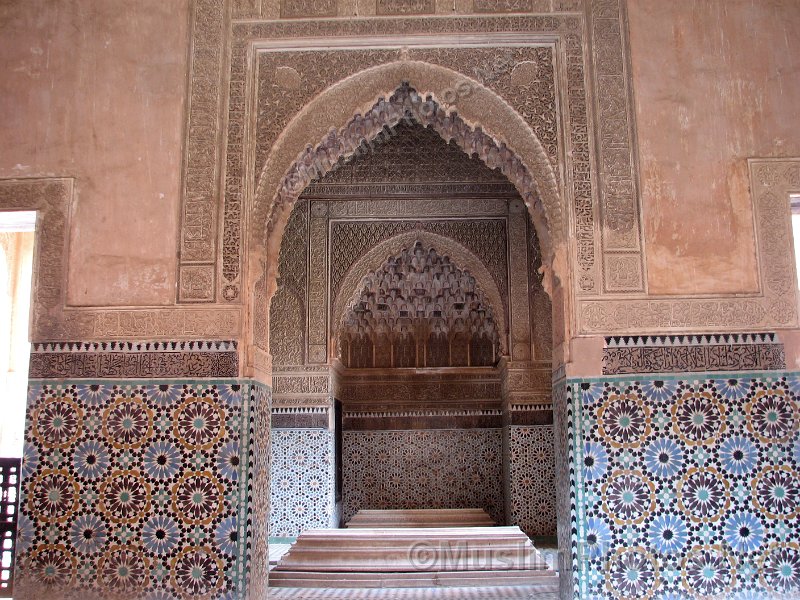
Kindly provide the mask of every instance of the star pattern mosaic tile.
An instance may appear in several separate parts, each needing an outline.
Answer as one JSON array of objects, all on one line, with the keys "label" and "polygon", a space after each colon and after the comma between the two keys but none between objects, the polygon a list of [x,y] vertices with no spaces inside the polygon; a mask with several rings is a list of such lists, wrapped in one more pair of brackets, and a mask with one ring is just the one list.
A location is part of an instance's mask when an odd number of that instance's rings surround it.
[{"label": "star pattern mosaic tile", "polygon": [[242,483],[248,476],[249,457],[241,433],[249,430],[249,397],[246,386],[229,380],[198,383],[106,381],[100,384],[31,381],[29,393],[18,540],[18,579],[23,597],[26,589],[83,589],[105,595],[137,597],[218,598],[244,589],[246,537],[241,506],[248,506]]},{"label": "star pattern mosaic tile", "polygon": [[577,598],[714,598],[797,597],[800,592],[800,544],[798,540],[798,517],[800,513],[800,380],[796,375],[739,373],[694,379],[677,377],[647,380],[614,378],[604,381],[571,381],[576,474]]},{"label": "star pattern mosaic tile", "polygon": [[283,538],[295,538],[305,529],[334,527],[334,459],[333,436],[330,431],[319,429],[276,429],[272,431],[270,521],[270,535]]}]

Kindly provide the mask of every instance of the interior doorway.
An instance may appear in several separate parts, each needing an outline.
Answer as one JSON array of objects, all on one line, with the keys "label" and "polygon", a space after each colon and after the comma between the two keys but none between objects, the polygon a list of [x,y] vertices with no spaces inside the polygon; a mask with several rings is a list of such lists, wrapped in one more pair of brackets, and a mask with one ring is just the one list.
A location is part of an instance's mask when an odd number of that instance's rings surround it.
[{"label": "interior doorway", "polygon": [[[339,526],[361,508],[485,508],[498,524],[518,524],[532,537],[554,537],[556,528],[551,379],[552,311],[541,273],[542,257],[537,235],[518,190],[504,175],[409,115],[305,186],[289,217],[280,248],[277,288],[270,306],[270,351],[273,361],[271,533],[274,544],[288,541],[305,529]],[[336,445],[332,403],[342,402],[341,443]],[[336,463],[342,461],[341,500],[336,493]]]},{"label": "interior doorway", "polygon": [[30,355],[29,328],[36,215],[34,211],[0,212],[0,387],[3,391],[0,425],[0,597],[12,597],[18,497],[23,454],[29,359]]}]

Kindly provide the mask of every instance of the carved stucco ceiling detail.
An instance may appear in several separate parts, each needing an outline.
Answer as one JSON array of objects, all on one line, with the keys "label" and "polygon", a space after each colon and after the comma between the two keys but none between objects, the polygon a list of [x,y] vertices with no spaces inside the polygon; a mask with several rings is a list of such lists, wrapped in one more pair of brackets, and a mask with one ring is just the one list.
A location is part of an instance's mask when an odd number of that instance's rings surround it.
[{"label": "carved stucco ceiling detail", "polygon": [[415,229],[420,229],[453,239],[463,245],[480,258],[493,277],[498,287],[505,307],[508,299],[508,278],[506,241],[507,237],[505,221],[498,219],[464,220],[448,220],[411,221],[413,220],[359,222],[355,221],[336,222],[332,224],[331,238],[331,289],[332,297],[336,297],[340,291],[343,277],[354,263],[368,251],[379,243],[395,235]]},{"label": "carved stucco ceiling detail", "polygon": [[433,130],[422,126],[417,122],[410,119],[399,122],[394,128],[388,128],[372,142],[363,144],[360,152],[339,160],[333,168],[315,183],[329,184],[377,183],[390,182],[394,183],[473,182],[504,184],[513,189],[507,179],[499,171],[489,168],[475,156],[468,156],[453,141],[447,142]]},{"label": "carved stucco ceiling detail", "polygon": [[342,350],[340,357],[345,365],[361,367],[486,366],[494,363],[498,357],[499,337],[493,311],[475,277],[466,269],[462,270],[446,255],[440,254],[435,248],[416,241],[413,246],[403,248],[398,255],[389,257],[380,268],[369,272],[363,277],[360,290],[349,304],[342,323],[339,339]]},{"label": "carved stucco ceiling detail", "polygon": [[354,303],[357,296],[363,288],[363,278],[366,273],[380,270],[389,257],[397,257],[405,250],[412,249],[419,242],[427,249],[434,248],[440,256],[449,256],[450,263],[469,273],[473,277],[492,311],[493,317],[499,336],[500,353],[506,354],[508,347],[507,339],[508,331],[507,315],[499,289],[484,263],[468,249],[452,239],[420,229],[414,229],[397,235],[378,244],[356,261],[343,278],[339,294],[332,297],[332,323],[343,323],[348,307]]}]

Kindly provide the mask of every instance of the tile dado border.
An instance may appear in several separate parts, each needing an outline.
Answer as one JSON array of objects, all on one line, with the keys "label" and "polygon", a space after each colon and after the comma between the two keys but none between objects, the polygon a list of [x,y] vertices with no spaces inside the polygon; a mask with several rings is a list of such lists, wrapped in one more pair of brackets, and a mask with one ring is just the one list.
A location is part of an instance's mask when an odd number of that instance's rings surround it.
[{"label": "tile dado border", "polygon": [[786,368],[784,348],[774,333],[758,334],[733,334],[686,336],[657,336],[649,337],[631,336],[607,337],[603,351],[603,375],[614,375],[649,373],[667,373],[782,370]]},{"label": "tile dado border", "polygon": [[[634,128],[624,2],[617,0],[593,0],[547,3],[547,9],[572,12],[519,16],[441,16],[434,19],[395,18],[265,21],[283,13],[268,10],[247,0],[197,0],[193,3],[190,90],[184,171],[178,299],[184,302],[240,302],[245,237],[243,219],[251,191],[244,159],[248,142],[243,119],[257,87],[247,76],[251,69],[242,50],[260,38],[283,43],[293,38],[347,38],[428,33],[435,35],[489,32],[564,33],[568,75],[580,75],[567,85],[566,96],[579,95],[565,112],[565,133],[576,150],[565,169],[570,172],[576,202],[578,246],[576,261],[582,268],[576,290],[580,293],[644,291],[643,250],[641,241]],[[585,56],[581,37],[588,31],[589,58]],[[585,100],[587,88],[593,90],[596,102]],[[195,294],[209,282],[211,293]],[[340,12],[326,9],[322,16],[333,17]],[[596,157],[592,157],[592,137],[596,137]],[[587,112],[596,114],[597,128]],[[225,131],[226,121],[236,126]],[[597,190],[593,182],[602,182]]]},{"label": "tile dado border", "polygon": [[322,406],[299,407],[279,406],[272,408],[271,415],[271,425],[272,429],[328,429],[330,425],[330,408]]},{"label": "tile dado border", "polygon": [[102,343],[34,343],[31,349],[29,377],[35,379],[75,379],[184,378],[239,377],[238,343],[234,341],[213,342],[173,341],[149,343],[116,342]]}]

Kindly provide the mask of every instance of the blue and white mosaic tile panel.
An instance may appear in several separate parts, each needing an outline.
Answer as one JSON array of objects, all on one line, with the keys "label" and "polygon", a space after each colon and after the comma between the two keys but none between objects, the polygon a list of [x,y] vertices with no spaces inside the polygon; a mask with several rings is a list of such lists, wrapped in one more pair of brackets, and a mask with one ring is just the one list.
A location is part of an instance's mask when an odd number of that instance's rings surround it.
[{"label": "blue and white mosaic tile panel", "polygon": [[533,425],[531,426],[512,426],[508,427],[509,445],[509,461],[510,523],[518,525],[528,536],[556,536],[556,516],[555,465],[553,431],[553,425]]},{"label": "blue and white mosaic tile panel", "polygon": [[647,599],[800,597],[800,398],[800,378],[796,373],[736,373],[706,377],[620,378],[569,382],[572,395],[574,444],[577,549],[575,596],[583,599],[628,598]]},{"label": "blue and white mosaic tile panel", "polygon": [[19,597],[33,597],[54,588],[65,595],[81,590],[104,597],[203,598],[236,597],[244,592],[246,567],[246,536],[243,522],[249,459],[245,432],[249,431],[249,387],[235,380],[178,383],[150,381],[55,382],[43,380],[30,382],[19,532]]},{"label": "blue and white mosaic tile panel", "polygon": [[270,535],[282,538],[294,538],[307,529],[334,527],[334,459],[333,436],[330,431],[322,429],[274,429],[271,433],[272,450],[271,461]]}]

